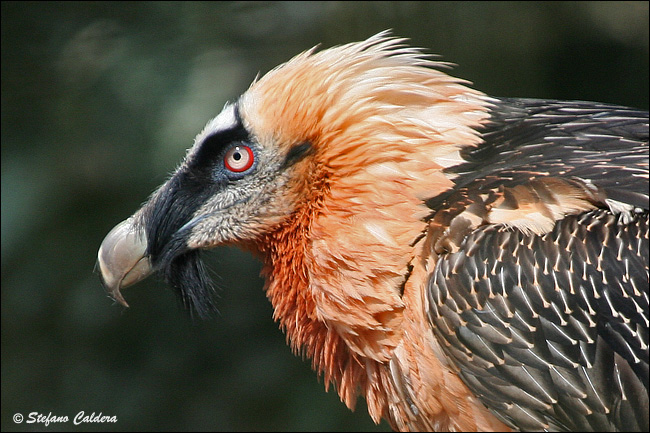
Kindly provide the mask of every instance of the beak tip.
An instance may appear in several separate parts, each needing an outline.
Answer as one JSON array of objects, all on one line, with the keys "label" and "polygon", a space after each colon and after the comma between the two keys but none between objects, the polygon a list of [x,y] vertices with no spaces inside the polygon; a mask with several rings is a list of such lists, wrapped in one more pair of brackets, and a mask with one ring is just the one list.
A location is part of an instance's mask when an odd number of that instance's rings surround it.
[{"label": "beak tip", "polygon": [[100,280],[103,287],[107,295],[114,301],[122,305],[123,306],[128,308],[129,306],[120,291],[121,288],[119,284],[110,284],[105,281],[104,275],[100,273]]},{"label": "beak tip", "polygon": [[128,308],[129,306],[119,291],[115,292],[110,294],[110,295],[114,301],[115,301],[123,306],[123,307]]}]

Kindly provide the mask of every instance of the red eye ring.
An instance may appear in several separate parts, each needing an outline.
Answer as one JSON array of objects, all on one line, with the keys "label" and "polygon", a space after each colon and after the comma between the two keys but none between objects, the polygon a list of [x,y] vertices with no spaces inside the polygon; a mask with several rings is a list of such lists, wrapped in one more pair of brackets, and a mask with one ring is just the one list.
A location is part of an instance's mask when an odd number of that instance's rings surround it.
[{"label": "red eye ring", "polygon": [[239,145],[233,147],[227,151],[224,157],[224,166],[230,171],[238,173],[248,170],[253,164],[255,159],[253,151],[249,146]]}]

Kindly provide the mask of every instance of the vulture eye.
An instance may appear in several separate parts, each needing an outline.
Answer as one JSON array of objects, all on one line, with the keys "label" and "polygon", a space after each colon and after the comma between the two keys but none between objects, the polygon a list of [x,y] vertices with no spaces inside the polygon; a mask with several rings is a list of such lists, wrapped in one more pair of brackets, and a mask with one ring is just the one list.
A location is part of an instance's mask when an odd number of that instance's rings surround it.
[{"label": "vulture eye", "polygon": [[240,173],[249,169],[253,164],[255,159],[254,154],[250,147],[242,145],[238,145],[233,147],[227,151],[224,157],[225,168],[232,172]]}]

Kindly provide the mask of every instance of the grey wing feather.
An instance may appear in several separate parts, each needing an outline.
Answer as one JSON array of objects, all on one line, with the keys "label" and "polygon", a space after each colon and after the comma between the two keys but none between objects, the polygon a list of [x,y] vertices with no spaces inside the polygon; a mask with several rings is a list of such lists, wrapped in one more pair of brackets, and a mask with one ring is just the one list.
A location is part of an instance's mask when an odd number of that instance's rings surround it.
[{"label": "grey wing feather", "polygon": [[515,185],[528,182],[535,178],[560,177],[567,179],[581,179],[598,187],[606,198],[614,199],[641,209],[648,209],[650,189],[648,178],[648,113],[630,108],[589,102],[536,100],[530,99],[499,98],[491,111],[490,121],[481,132],[484,141],[479,147],[466,149],[461,153],[466,162],[448,169],[449,174],[454,176],[455,188],[428,200],[427,205],[434,210],[439,209],[458,199],[454,196],[460,191],[483,193],[508,184]]},{"label": "grey wing feather", "polygon": [[542,236],[528,235],[499,226],[484,226],[467,237],[458,252],[440,255],[428,283],[429,317],[435,334],[456,366],[461,377],[486,405],[509,425],[523,430],[648,431],[648,212],[636,215],[632,224],[621,224],[618,217],[605,210],[597,210],[558,221],[552,232]]}]

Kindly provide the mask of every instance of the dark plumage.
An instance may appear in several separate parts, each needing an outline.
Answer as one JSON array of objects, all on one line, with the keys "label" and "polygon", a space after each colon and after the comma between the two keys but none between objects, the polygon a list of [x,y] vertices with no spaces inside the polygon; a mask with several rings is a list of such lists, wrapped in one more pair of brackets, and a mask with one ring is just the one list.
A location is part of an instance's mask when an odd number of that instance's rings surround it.
[{"label": "dark plumage", "polygon": [[648,423],[648,374],[648,179],[648,113],[623,107],[586,102],[547,101],[526,99],[499,99],[491,109],[491,120],[482,131],[485,144],[465,152],[467,162],[453,167],[448,171],[457,175],[454,189],[427,201],[435,219],[445,219],[449,228],[457,216],[467,211],[484,218],[498,198],[505,198],[501,205],[516,211],[520,197],[540,203],[556,203],[552,186],[583,191],[592,203],[617,210],[595,209],[558,220],[551,231],[542,235],[526,233],[503,225],[456,224],[458,234],[449,229],[434,240],[440,256],[428,283],[429,315],[435,335],[446,342],[445,351],[456,364],[463,379],[490,409],[507,423],[525,430],[622,431],[644,431]]},{"label": "dark plumage", "polygon": [[557,223],[552,231],[542,236],[530,235],[496,226],[486,226],[472,232],[464,241],[459,251],[441,256],[428,284],[429,314],[436,336],[447,342],[446,352],[459,368],[459,374],[482,401],[509,424],[525,430],[620,431],[643,431],[648,424],[648,412],[642,409],[648,406],[648,308],[647,285],[648,259],[648,212],[637,215],[631,223],[623,225],[618,217],[604,210],[595,210],[576,216],[568,217]]}]

